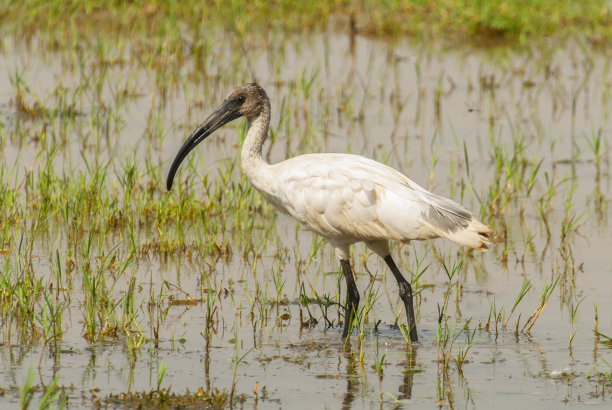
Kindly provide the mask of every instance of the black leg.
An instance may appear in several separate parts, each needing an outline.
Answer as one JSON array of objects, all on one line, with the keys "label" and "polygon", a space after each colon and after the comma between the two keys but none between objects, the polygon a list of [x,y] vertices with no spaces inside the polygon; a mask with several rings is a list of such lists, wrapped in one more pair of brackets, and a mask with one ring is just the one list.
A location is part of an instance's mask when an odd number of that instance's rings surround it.
[{"label": "black leg", "polygon": [[387,255],[384,259],[394,275],[398,283],[399,289],[399,295],[404,303],[409,326],[411,342],[418,342],[418,339],[416,325],[414,310],[412,288],[409,282],[404,278],[390,255]]},{"label": "black leg", "polygon": [[360,297],[354,278],[351,266],[349,260],[341,259],[341,264],[347,287],[347,295],[346,300],[344,328],[342,337],[346,338],[348,335],[350,324],[353,319],[356,315]]}]

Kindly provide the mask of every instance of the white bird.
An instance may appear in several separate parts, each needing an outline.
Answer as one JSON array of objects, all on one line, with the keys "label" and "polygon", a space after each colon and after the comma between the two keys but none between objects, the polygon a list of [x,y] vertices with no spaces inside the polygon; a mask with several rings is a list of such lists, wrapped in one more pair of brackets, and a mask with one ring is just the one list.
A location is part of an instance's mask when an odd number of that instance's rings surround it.
[{"label": "white bird", "polygon": [[175,174],[181,162],[193,148],[220,127],[240,117],[247,117],[248,127],[241,154],[241,167],[251,184],[273,205],[325,239],[333,246],[340,261],[347,288],[343,337],[347,337],[351,322],[356,314],[360,298],[349,259],[349,245],[361,241],[383,258],[391,270],[399,285],[399,295],[405,305],[411,341],[418,342],[411,285],[402,275],[390,255],[388,239],[406,243],[415,240],[442,238],[479,250],[486,250],[489,244],[490,227],[474,218],[470,211],[451,200],[431,193],[391,167],[357,155],[327,153],[302,155],[274,164],[267,163],[262,156],[262,147],[268,134],[271,112],[270,101],[264,89],[253,82],[237,88],[228,95],[220,107],[196,128],[178,152],[168,174],[167,189],[171,189]]}]

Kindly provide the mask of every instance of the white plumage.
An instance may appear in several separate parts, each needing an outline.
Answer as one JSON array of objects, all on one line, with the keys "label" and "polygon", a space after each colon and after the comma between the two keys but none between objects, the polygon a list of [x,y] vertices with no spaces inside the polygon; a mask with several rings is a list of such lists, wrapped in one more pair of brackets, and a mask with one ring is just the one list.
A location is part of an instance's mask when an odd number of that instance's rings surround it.
[{"label": "white plumage", "polygon": [[391,167],[361,156],[345,154],[308,154],[295,157],[276,164],[268,164],[260,154],[268,131],[270,116],[269,100],[264,90],[256,84],[248,84],[234,90],[219,108],[195,130],[180,150],[170,170],[167,185],[170,190],[176,170],[189,151],[218,128],[238,117],[245,116],[248,120],[248,129],[241,155],[241,165],[250,182],[272,204],[327,240],[334,248],[340,260],[347,285],[347,304],[343,335],[347,336],[359,302],[359,296],[348,260],[350,244],[362,241],[385,260],[398,281],[401,296],[406,308],[412,341],[417,341],[411,287],[398,270],[390,255],[388,239],[406,243],[412,240],[443,238],[479,250],[487,250],[491,228],[473,217],[470,211],[451,200],[431,193]]},{"label": "white plumage", "polygon": [[343,154],[306,154],[270,166],[268,172],[273,176],[267,186],[255,186],[280,210],[296,219],[313,231],[329,240],[349,244],[360,241],[394,240],[405,242],[441,237],[479,250],[487,245],[480,232],[486,227],[474,219],[469,211],[451,200],[432,194],[392,168],[370,159],[355,155]]}]

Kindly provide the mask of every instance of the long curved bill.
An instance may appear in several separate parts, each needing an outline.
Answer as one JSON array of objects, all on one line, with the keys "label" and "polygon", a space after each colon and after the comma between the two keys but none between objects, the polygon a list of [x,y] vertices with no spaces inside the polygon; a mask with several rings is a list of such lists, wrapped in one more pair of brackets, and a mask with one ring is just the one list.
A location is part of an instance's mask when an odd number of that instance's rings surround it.
[{"label": "long curved bill", "polygon": [[167,179],[167,190],[171,189],[174,177],[181,163],[191,150],[192,150],[201,142],[219,128],[237,118],[240,117],[238,110],[226,101],[215,111],[194,130],[180,149],[175,158],[170,168]]}]

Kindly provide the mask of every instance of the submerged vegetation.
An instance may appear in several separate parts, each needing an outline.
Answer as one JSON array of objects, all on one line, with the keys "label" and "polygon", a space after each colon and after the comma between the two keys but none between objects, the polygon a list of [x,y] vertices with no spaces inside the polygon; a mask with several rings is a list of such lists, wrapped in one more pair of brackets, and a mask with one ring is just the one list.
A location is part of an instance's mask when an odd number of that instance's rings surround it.
[{"label": "submerged vegetation", "polygon": [[[591,43],[608,37],[609,6],[602,2],[513,2],[465,1],[419,2],[110,2],[103,8],[86,1],[42,2],[6,2],[0,9],[0,345],[0,401],[30,406],[145,406],[228,407],[259,404],[282,407],[294,400],[311,400],[313,407],[436,402],[452,407],[496,400],[496,383],[512,389],[518,401],[535,388],[543,399],[578,401],[607,402],[611,383],[609,226],[611,77],[607,49],[594,49]],[[240,121],[218,132],[188,157],[171,193],[164,188],[169,163],[187,135],[235,85],[256,79],[268,89],[274,109],[266,155],[272,163],[300,153],[331,151],[358,153],[392,165],[423,186],[465,204],[495,229],[494,244],[486,255],[440,242],[395,245],[393,252],[414,286],[421,345],[411,346],[397,289],[385,266],[357,245],[353,263],[363,298],[348,341],[340,340],[344,303],[340,266],[324,242],[274,210],[244,179],[237,156],[246,126]],[[561,37],[582,33],[560,46],[556,40],[519,50],[506,48],[445,50],[386,36],[390,34],[453,38],[502,38],[514,42],[551,34]]]}]

